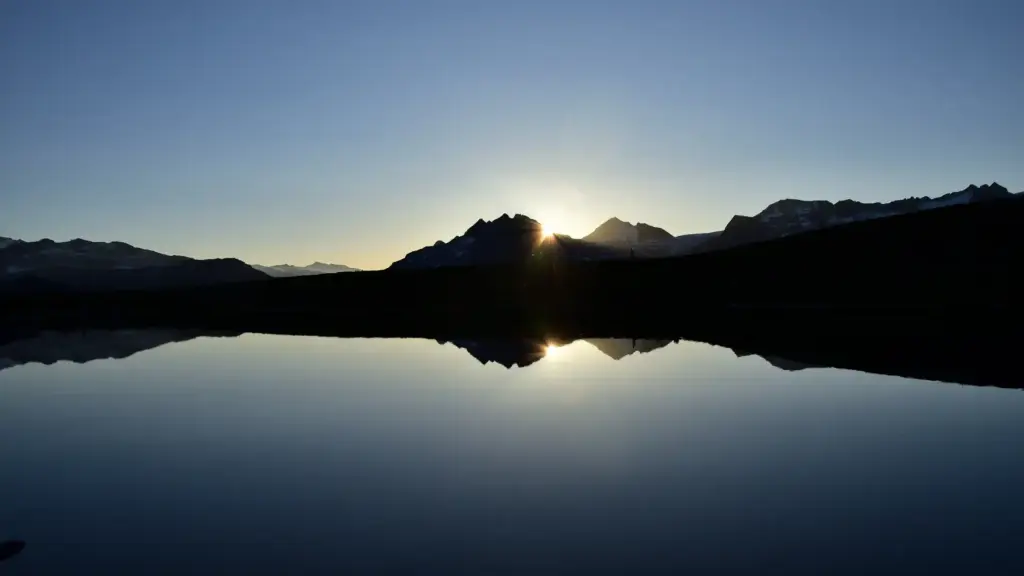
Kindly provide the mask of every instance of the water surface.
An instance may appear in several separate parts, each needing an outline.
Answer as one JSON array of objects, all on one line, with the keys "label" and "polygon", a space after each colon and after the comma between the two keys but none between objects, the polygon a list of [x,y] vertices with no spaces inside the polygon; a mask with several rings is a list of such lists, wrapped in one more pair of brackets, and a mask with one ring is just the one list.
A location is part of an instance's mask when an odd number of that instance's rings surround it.
[{"label": "water surface", "polygon": [[897,573],[1013,574],[1024,570],[1019,544],[1024,533],[1024,393],[815,368],[690,342],[579,341],[550,349],[543,343],[336,339],[257,335],[197,337],[193,334],[121,333],[58,335],[0,347],[0,537],[25,540],[25,551],[0,565],[2,574],[324,574],[344,571],[426,573],[599,573],[656,572],[832,574]]}]

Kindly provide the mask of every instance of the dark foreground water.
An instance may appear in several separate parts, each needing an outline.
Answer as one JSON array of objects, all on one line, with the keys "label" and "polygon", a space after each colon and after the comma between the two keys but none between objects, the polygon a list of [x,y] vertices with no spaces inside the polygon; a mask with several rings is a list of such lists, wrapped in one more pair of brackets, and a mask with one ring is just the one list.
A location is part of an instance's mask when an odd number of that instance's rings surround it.
[{"label": "dark foreground water", "polygon": [[[576,342],[559,348],[462,342],[464,348],[422,340],[348,340],[254,335],[214,338],[167,333],[118,333],[45,338],[6,346],[0,369],[0,538],[25,540],[25,551],[0,564],[0,574],[323,574],[396,572],[422,574],[700,573],[705,574],[1019,574],[1024,572],[1024,391],[969,387],[826,369],[785,370],[802,366],[695,343],[637,343],[647,353],[632,353],[633,341]],[[482,358],[523,360],[527,368],[482,364],[466,350]],[[41,363],[128,355],[125,359]]]}]

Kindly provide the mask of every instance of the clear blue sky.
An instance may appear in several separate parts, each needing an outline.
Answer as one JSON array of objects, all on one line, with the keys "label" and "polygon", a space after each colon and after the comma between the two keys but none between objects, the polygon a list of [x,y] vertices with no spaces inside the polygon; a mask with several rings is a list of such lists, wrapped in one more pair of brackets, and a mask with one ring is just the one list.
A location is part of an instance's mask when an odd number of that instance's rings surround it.
[{"label": "clear blue sky", "polygon": [[120,240],[161,251],[201,257],[235,256],[254,263],[330,261],[371,268],[385,266],[413,249],[461,233],[478,218],[522,211],[578,237],[611,216],[661,225],[676,234],[720,229],[734,213],[752,214],[779,198],[885,200],[914,195],[935,195],[994,179],[1015,190],[1024,189],[1024,3],[1019,0],[366,0],[0,0],[0,235],[25,238]]}]

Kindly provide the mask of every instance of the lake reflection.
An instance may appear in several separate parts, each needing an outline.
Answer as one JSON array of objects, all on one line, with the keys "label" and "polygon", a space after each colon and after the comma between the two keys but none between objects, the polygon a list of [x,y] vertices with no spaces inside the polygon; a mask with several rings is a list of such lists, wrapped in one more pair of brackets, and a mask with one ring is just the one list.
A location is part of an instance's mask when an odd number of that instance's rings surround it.
[{"label": "lake reflection", "polygon": [[921,573],[1007,574],[1023,569],[1018,543],[1024,532],[1024,392],[952,385],[805,366],[697,343],[656,340],[505,341],[353,340],[282,336],[121,333],[57,334],[0,345],[0,495],[0,540],[23,539],[27,548],[0,565],[2,574],[316,574],[356,572],[471,573],[659,572],[828,574]]}]

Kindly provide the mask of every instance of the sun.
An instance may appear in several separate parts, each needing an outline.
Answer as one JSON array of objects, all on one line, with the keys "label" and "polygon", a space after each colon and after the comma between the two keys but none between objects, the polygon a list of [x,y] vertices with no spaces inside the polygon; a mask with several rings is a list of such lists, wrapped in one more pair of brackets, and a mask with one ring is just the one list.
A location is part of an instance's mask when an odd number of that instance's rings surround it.
[{"label": "sun", "polygon": [[541,233],[542,237],[547,238],[552,237],[556,232],[547,224],[541,224]]}]

